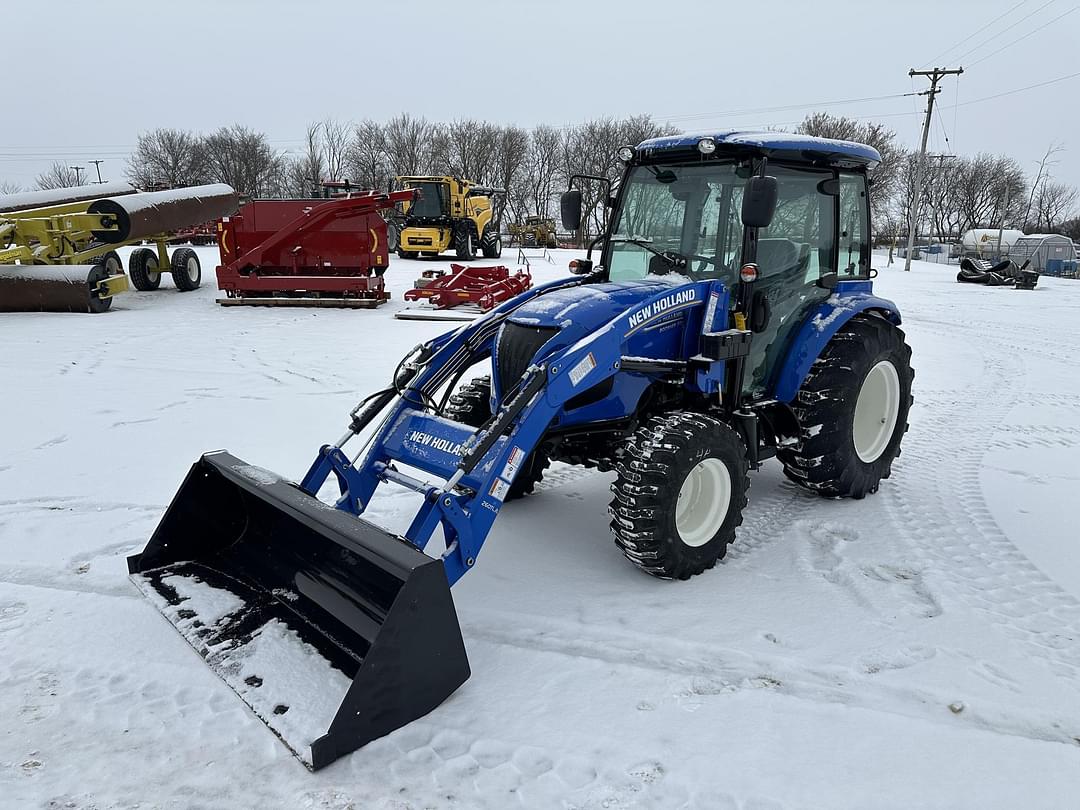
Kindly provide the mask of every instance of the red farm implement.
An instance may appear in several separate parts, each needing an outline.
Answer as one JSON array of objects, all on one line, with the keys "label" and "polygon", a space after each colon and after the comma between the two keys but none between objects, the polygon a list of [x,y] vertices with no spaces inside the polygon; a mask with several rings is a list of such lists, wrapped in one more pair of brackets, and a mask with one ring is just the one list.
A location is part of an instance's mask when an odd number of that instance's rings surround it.
[{"label": "red farm implement", "polygon": [[[506,266],[480,267],[451,264],[450,270],[426,270],[415,282],[416,286],[404,294],[405,301],[426,301],[428,306],[421,308],[408,308],[394,315],[398,318],[466,319],[470,320],[478,314],[487,312],[499,304],[531,288],[531,276],[528,271],[518,271],[512,274]],[[463,310],[458,317],[452,316],[441,318],[436,312],[459,308]]]},{"label": "red farm implement", "polygon": [[330,199],[253,200],[242,207],[237,215],[220,221],[218,237],[222,265],[217,268],[218,285],[227,295],[218,302],[224,305],[277,305],[373,308],[390,299],[382,278],[389,261],[386,224],[379,211],[411,198],[413,191],[402,191],[388,194],[368,191]]}]

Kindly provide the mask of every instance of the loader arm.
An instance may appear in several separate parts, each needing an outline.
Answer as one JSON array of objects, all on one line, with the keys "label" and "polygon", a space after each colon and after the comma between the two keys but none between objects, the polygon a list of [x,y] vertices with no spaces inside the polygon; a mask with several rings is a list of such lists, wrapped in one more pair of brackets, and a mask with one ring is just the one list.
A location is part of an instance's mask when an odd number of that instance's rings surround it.
[{"label": "loader arm", "polygon": [[[424,495],[424,502],[403,538],[420,550],[424,550],[436,528],[442,526],[446,547],[442,555],[448,581],[453,584],[474,564],[514,479],[567,401],[619,372],[628,336],[682,309],[707,305],[714,282],[706,281],[671,287],[624,310],[583,340],[537,359],[515,391],[509,393],[498,411],[478,431],[435,414],[427,406],[443,383],[490,352],[500,324],[524,300],[516,299],[480,321],[445,338],[396,398],[359,462],[354,466],[338,446],[325,445],[300,487],[314,496],[331,473],[337,478],[340,494],[336,507],[358,516],[363,514],[381,483],[393,483]],[[705,371],[709,380],[723,379],[723,363]],[[400,468],[399,464],[440,479],[434,483]],[[565,285],[564,281],[535,290],[536,294]]]}]

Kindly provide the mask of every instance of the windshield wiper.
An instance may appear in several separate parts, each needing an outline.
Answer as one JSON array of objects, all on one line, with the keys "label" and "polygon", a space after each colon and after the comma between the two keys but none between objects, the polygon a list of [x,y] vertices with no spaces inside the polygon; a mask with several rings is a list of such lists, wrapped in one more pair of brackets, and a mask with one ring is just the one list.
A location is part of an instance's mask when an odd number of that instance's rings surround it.
[{"label": "windshield wiper", "polygon": [[653,247],[649,241],[643,239],[632,237],[620,237],[616,236],[609,239],[609,242],[617,242],[634,244],[663,259],[674,268],[682,269],[687,267],[687,258],[674,251],[661,251]]}]

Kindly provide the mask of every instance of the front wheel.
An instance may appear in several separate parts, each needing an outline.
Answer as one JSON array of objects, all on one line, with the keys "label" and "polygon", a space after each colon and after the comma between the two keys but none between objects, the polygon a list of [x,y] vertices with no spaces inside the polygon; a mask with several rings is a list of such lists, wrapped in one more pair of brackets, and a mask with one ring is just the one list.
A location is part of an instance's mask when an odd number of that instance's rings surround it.
[{"label": "front wheel", "polygon": [[614,495],[610,505],[611,530],[617,545],[632,563],[653,576],[668,579],[686,579],[713,567],[724,556],[742,520],[749,484],[745,444],[739,434],[726,423],[699,413],[678,413],[652,418],[629,438],[617,468],[618,476],[611,489]]},{"label": "front wheel", "polygon": [[481,248],[484,257],[490,259],[497,259],[501,257],[502,249],[502,244],[501,235],[498,228],[490,225],[485,230],[481,242]]},{"label": "front wheel", "polygon": [[792,406],[801,426],[801,439],[794,447],[781,449],[777,454],[789,479],[824,496],[861,498],[877,491],[881,480],[889,477],[907,426],[914,372],[910,365],[910,352],[900,328],[877,316],[856,316],[840,329],[813,365]]},{"label": "front wheel", "polygon": [[455,249],[456,257],[465,261],[470,261],[474,259],[475,255],[473,243],[473,230],[471,222],[466,222],[459,226],[455,233]]}]

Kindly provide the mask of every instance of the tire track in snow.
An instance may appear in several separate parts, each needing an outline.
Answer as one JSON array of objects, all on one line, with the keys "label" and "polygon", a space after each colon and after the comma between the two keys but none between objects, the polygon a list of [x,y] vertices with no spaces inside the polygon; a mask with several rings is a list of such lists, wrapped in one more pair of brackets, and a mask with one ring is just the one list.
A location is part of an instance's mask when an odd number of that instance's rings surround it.
[{"label": "tire track in snow", "polygon": [[947,708],[954,696],[905,687],[891,686],[872,678],[881,669],[909,667],[934,655],[933,650],[916,646],[906,650],[904,662],[891,661],[867,668],[866,675],[845,667],[809,667],[800,659],[756,655],[717,646],[652,635],[633,634],[505,611],[473,610],[465,620],[467,637],[498,645],[606,662],[620,667],[631,666],[683,676],[691,681],[690,691],[700,696],[719,695],[752,689],[765,689],[811,702],[837,704],[900,715],[938,723],[965,723],[977,729],[1035,740],[1075,744],[1080,731],[1080,714],[1064,720],[1059,716],[1038,718],[999,706],[985,706],[954,715]]},{"label": "tire track in snow", "polygon": [[[985,331],[978,336],[987,350],[983,356],[985,371],[977,388],[954,392],[960,407],[927,415],[904,439],[903,467],[894,478],[884,505],[892,516],[892,525],[927,570],[943,572],[938,586],[986,616],[1027,653],[1047,665],[1052,672],[1075,682],[1080,676],[1080,603],[1041,572],[1012,542],[994,520],[981,490],[980,475],[988,450],[1011,446],[1007,416],[1020,400],[1016,381],[1024,378],[1023,356],[1005,343],[1001,335]],[[987,427],[1000,426],[999,432],[987,435]],[[1048,435],[1073,437],[1072,430]],[[968,414],[978,414],[978,420],[968,419]]]}]

